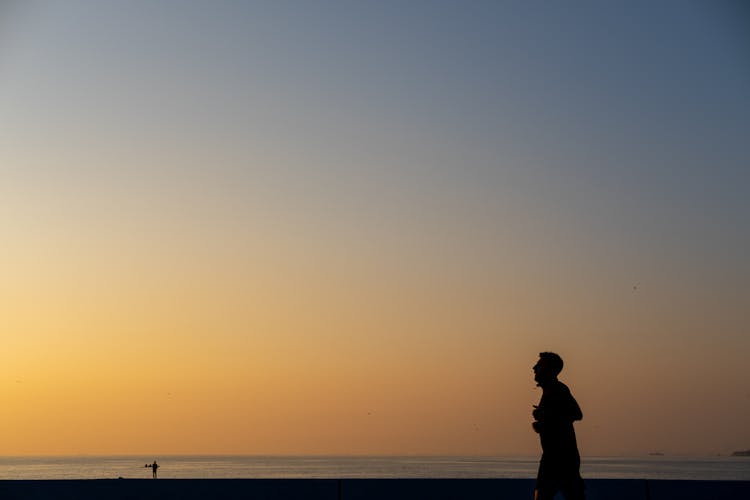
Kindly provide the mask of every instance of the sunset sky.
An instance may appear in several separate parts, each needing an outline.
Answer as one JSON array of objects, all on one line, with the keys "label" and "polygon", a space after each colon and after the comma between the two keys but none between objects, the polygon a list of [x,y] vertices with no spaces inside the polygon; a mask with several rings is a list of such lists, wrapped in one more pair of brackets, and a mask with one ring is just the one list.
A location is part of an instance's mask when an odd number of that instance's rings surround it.
[{"label": "sunset sky", "polygon": [[750,448],[750,9],[735,1],[540,2],[536,1],[57,1],[3,1],[0,10],[0,455],[57,454],[391,454],[538,455],[539,443],[530,426],[532,405],[541,397],[531,370],[539,351],[555,350],[567,361],[562,376],[583,408],[584,420],[576,424],[582,455],[628,455],[654,452],[712,455]]}]

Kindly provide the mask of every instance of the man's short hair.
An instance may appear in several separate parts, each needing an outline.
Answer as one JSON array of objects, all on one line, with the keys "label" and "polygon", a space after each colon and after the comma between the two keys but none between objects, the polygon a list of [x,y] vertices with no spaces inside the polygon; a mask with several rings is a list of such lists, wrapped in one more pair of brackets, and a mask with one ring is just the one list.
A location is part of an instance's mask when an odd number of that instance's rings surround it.
[{"label": "man's short hair", "polygon": [[541,360],[548,364],[550,368],[556,376],[562,371],[563,367],[563,361],[561,357],[557,354],[552,352],[541,352],[539,355],[540,360]]}]

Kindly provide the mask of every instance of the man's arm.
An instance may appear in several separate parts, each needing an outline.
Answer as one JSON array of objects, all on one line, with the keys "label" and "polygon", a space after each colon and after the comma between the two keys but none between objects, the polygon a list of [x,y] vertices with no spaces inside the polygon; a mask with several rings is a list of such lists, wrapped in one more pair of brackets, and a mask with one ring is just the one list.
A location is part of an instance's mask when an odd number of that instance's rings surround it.
[{"label": "man's arm", "polygon": [[559,424],[581,420],[583,415],[579,405],[566,386],[561,384],[545,406],[542,420],[549,424]]},{"label": "man's arm", "polygon": [[582,411],[580,407],[575,399],[569,391],[568,391],[570,411],[570,416],[573,421],[578,421],[582,420],[583,416]]}]

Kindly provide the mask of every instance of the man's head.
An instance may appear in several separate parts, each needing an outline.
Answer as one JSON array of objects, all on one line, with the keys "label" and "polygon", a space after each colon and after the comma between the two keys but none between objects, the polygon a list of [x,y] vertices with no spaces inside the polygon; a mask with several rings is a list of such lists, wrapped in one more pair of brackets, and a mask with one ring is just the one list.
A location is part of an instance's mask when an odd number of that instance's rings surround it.
[{"label": "man's head", "polygon": [[544,386],[545,384],[556,380],[563,367],[563,360],[558,354],[550,352],[543,352],[539,354],[539,359],[533,368],[535,376],[534,378],[539,386]]}]

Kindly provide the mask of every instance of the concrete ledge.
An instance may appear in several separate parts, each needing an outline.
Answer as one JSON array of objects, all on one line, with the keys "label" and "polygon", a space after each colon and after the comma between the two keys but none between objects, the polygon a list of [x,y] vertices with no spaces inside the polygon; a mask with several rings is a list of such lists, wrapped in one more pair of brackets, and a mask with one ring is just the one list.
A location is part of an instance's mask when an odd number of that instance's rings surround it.
[{"label": "concrete ledge", "polygon": [[0,481],[0,499],[49,500],[161,500],[178,499],[182,500],[215,499],[291,500],[298,499],[321,500],[338,500],[340,481],[333,479],[291,479],[287,480],[263,479],[235,479],[175,480],[162,479],[158,480],[34,480]]},{"label": "concrete ledge", "polygon": [[667,500],[672,499],[689,500],[750,499],[750,481],[702,481],[680,480],[653,480],[648,482],[650,493],[650,500]]},{"label": "concrete ledge", "polygon": [[[377,499],[442,500],[502,500],[507,499],[532,500],[534,479],[265,479],[236,479],[136,480],[0,480],[0,500],[92,500],[107,499],[120,500],[221,499],[286,500],[373,500]],[[750,498],[750,481],[695,481],[591,479],[586,481],[587,500],[701,500]]]},{"label": "concrete ledge", "polygon": [[626,500],[633,499],[652,500],[648,498],[648,480],[626,479],[590,479],[585,481],[586,493],[587,500]]},{"label": "concrete ledge", "polygon": [[531,479],[349,479],[342,481],[342,500],[420,499],[441,500],[479,500],[532,499],[535,481]]}]

